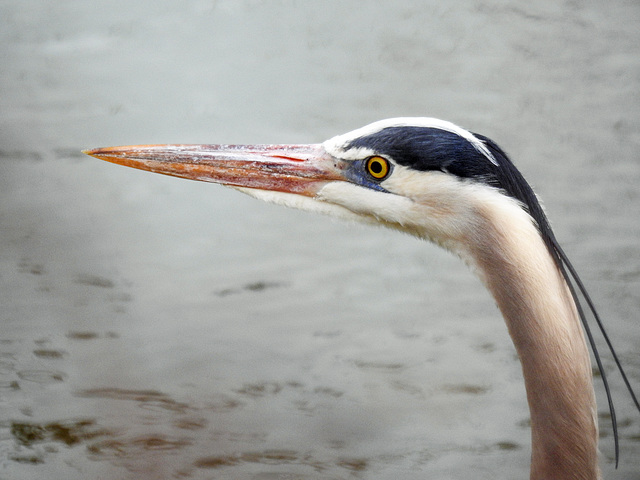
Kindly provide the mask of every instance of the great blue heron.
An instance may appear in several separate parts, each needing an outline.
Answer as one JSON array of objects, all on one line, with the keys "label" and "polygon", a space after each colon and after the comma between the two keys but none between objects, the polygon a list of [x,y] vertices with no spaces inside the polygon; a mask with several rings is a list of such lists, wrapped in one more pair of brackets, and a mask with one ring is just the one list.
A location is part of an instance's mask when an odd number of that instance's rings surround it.
[{"label": "great blue heron", "polygon": [[475,270],[493,296],[502,313],[521,362],[530,411],[532,440],[531,479],[594,479],[599,477],[597,444],[598,428],[590,358],[584,334],[591,346],[604,383],[613,424],[617,465],[618,441],[615,412],[610,391],[580,296],[593,314],[639,411],[639,404],[586,289],[556,239],[536,195],[505,154],[492,140],[441,120],[430,118],[398,118],[379,121],[319,144],[305,145],[145,145],[95,149],[84,153],[111,162],[163,174],[228,185],[260,199],[282,205],[394,228],[438,244],[456,254]]}]

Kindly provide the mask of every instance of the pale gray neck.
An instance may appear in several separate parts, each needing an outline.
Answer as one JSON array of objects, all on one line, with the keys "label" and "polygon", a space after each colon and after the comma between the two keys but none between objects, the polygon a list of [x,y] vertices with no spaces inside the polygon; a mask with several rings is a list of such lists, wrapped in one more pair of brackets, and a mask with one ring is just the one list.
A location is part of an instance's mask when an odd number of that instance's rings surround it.
[{"label": "pale gray neck", "polygon": [[487,213],[480,223],[477,237],[470,254],[503,315],[521,361],[531,417],[532,443],[531,479],[599,479],[597,460],[597,416],[589,353],[574,302],[563,277],[554,262],[536,229],[527,218],[525,223],[515,219],[498,219]]}]

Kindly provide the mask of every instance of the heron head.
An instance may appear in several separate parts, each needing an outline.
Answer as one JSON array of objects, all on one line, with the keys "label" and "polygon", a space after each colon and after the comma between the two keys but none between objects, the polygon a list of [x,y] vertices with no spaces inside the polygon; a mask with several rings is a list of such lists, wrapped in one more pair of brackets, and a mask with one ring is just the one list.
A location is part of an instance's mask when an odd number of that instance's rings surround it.
[{"label": "heron head", "polygon": [[396,118],[376,122],[345,134],[334,137],[321,144],[299,145],[145,145],[103,148],[85,151],[89,155],[115,163],[159,173],[191,179],[224,184],[266,201],[305,210],[392,227],[445,245],[462,234],[470,211],[478,201],[477,195],[505,195],[525,204],[529,201],[521,195],[521,184],[524,180],[509,183],[505,171],[511,176],[517,171],[498,147],[491,141],[448,122],[431,118]]}]

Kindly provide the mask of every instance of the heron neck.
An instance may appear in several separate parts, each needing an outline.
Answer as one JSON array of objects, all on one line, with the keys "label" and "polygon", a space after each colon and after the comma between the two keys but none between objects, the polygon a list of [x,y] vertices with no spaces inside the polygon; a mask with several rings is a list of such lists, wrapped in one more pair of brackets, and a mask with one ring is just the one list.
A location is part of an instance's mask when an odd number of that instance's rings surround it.
[{"label": "heron neck", "polygon": [[517,222],[512,218],[498,220],[489,214],[483,215],[477,242],[468,242],[475,245],[471,255],[503,315],[521,362],[531,417],[532,444],[531,479],[599,479],[597,460],[597,416],[589,353],[574,302],[565,281],[536,229],[523,211],[526,218]]}]

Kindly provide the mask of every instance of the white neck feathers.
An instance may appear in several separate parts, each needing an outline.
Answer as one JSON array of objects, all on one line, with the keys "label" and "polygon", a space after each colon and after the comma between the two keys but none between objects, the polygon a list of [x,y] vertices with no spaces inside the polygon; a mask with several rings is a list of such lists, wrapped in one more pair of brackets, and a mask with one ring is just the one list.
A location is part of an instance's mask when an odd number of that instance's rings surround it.
[{"label": "white neck feathers", "polygon": [[589,353],[574,302],[564,279],[527,214],[521,210],[507,216],[503,210],[498,216],[494,210],[478,208],[478,236],[472,241],[470,254],[503,315],[521,361],[531,416],[532,440],[531,479],[595,479],[599,477],[597,462],[597,416]]}]

